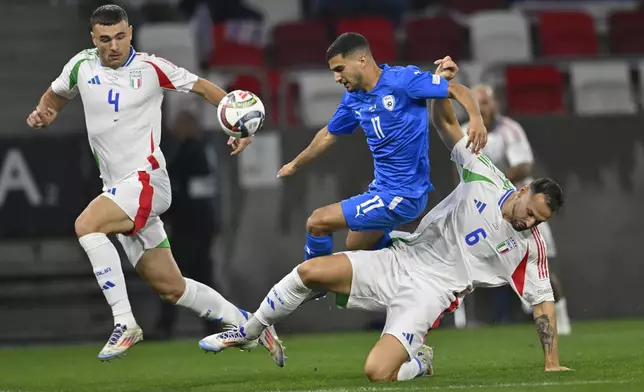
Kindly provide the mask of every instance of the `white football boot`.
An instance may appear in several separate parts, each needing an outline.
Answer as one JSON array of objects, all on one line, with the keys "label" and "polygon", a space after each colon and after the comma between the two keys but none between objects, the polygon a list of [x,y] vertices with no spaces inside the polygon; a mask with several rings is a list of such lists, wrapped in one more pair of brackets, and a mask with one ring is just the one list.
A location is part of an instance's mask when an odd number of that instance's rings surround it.
[{"label": "white football boot", "polygon": [[143,333],[140,327],[136,326],[131,329],[124,325],[116,324],[110,337],[107,343],[98,355],[98,358],[103,361],[108,361],[121,356],[131,347],[137,343],[143,340]]},{"label": "white football boot", "polygon": [[432,347],[426,345],[422,345],[419,350],[414,359],[419,361],[421,365],[421,369],[426,370],[420,376],[433,376],[433,357],[434,355]]},{"label": "white football boot", "polygon": [[285,364],[286,357],[284,354],[284,348],[275,331],[274,327],[265,328],[258,339],[252,340],[247,339],[242,327],[234,327],[226,331],[208,336],[199,341],[199,346],[204,350],[208,352],[218,353],[229,348],[236,347],[243,350],[249,351],[254,348],[259,344],[263,346],[267,349],[278,366],[282,368]]}]

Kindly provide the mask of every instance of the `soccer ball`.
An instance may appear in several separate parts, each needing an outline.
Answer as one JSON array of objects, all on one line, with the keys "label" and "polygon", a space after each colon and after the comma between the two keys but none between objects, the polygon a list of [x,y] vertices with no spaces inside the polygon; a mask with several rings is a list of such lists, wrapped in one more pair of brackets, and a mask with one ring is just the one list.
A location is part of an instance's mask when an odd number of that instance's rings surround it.
[{"label": "soccer ball", "polygon": [[261,100],[252,92],[240,90],[236,90],[227,94],[219,104],[217,110],[219,123],[225,132],[229,135],[235,138],[244,138],[254,135],[261,127],[265,118],[265,109]]}]

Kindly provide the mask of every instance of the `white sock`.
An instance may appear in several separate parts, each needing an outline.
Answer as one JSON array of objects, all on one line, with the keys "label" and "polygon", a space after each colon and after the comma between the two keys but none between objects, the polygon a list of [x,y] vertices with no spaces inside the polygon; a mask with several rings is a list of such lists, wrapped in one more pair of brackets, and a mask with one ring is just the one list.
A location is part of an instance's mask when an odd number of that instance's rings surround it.
[{"label": "white sock", "polygon": [[411,380],[422,374],[426,372],[425,365],[417,358],[415,357],[410,361],[405,362],[400,368],[398,372],[397,379],[399,381],[404,381]]},{"label": "white sock", "polygon": [[111,306],[115,324],[125,325],[131,328],[137,326],[136,321],[132,313],[129,301],[124,277],[121,264],[120,258],[116,249],[105,234],[101,233],[90,233],[79,238],[79,242],[87,254],[92,265],[95,276],[109,305]]},{"label": "white sock", "polygon": [[567,310],[567,303],[565,298],[560,298],[560,299],[555,305],[556,315],[558,324],[560,322],[562,323],[569,324],[570,322]]},{"label": "white sock", "polygon": [[228,325],[242,325],[247,321],[248,313],[238,308],[225,299],[223,296],[213,289],[201,283],[188,278],[184,278],[186,285],[185,291],[181,297],[177,302],[176,305],[190,309],[199,315],[199,317]]},{"label": "white sock", "polygon": [[297,271],[297,266],[270,290],[267,296],[251,319],[244,326],[244,332],[249,340],[257,338],[266,327],[274,324],[294,311],[308,296],[313,291],[304,285]]}]

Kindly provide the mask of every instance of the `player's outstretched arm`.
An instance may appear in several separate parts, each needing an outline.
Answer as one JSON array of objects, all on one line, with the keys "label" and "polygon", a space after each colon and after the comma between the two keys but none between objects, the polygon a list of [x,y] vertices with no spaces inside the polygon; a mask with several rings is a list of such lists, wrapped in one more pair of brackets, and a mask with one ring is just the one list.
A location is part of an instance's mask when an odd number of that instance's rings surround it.
[{"label": "player's outstretched arm", "polygon": [[278,173],[278,177],[286,177],[294,174],[298,168],[311,162],[329,148],[337,140],[337,136],[329,132],[327,126],[324,126],[315,136],[311,143],[294,159],[289,163],[283,166]]},{"label": "player's outstretched arm", "polygon": [[211,104],[217,106],[226,95],[225,91],[213,83],[206,79],[199,78],[194,84],[190,91],[200,96]]},{"label": "player's outstretched arm", "polygon": [[564,367],[559,365],[558,346],[558,339],[556,329],[555,305],[553,301],[547,301],[533,306],[533,315],[538,335],[544,352],[545,372],[558,371],[567,371],[571,369]]},{"label": "player's outstretched arm", "polygon": [[27,117],[27,124],[32,128],[41,128],[46,127],[53,123],[57,117],[58,112],[62,110],[69,100],[53,92],[52,88],[50,86],[40,99],[40,100],[35,110]]},{"label": "player's outstretched arm", "polygon": [[461,104],[467,112],[469,117],[469,135],[468,148],[470,144],[473,146],[473,152],[478,153],[487,144],[487,131],[483,121],[478,103],[471,90],[462,84],[451,81],[450,80],[448,88],[448,96]]},{"label": "player's outstretched arm", "polygon": [[463,139],[463,134],[461,130],[460,125],[453,109],[451,101],[447,99],[434,99],[431,103],[431,116],[432,122],[443,142],[450,151],[452,151],[456,143]]}]

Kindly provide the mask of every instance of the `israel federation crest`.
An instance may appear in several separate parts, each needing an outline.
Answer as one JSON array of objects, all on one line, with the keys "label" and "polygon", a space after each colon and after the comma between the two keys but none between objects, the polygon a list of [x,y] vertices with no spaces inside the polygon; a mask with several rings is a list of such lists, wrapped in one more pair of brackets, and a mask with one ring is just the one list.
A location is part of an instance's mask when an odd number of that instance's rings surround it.
[{"label": "israel federation crest", "polygon": [[394,95],[387,95],[382,98],[382,102],[384,107],[388,110],[391,111],[394,109],[395,105],[395,98],[392,96]]},{"label": "israel federation crest", "polygon": [[132,89],[137,90],[141,88],[142,84],[142,73],[139,69],[138,71],[131,71],[130,74],[130,85]]}]

